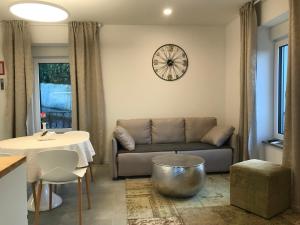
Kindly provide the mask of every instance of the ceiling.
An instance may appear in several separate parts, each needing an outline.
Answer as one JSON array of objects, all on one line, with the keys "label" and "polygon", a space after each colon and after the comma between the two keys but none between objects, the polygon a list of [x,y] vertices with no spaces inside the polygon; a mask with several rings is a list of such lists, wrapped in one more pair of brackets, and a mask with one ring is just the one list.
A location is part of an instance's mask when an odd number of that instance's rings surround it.
[{"label": "ceiling", "polygon": [[[223,25],[231,21],[234,17],[238,15],[238,11],[242,4],[250,0],[43,0],[44,2],[48,2],[56,4],[66,9],[70,15],[69,21],[73,20],[80,21],[96,21],[104,24],[157,25],[161,24],[178,25]],[[19,2],[19,0],[0,0],[0,20],[18,19],[9,12],[9,6],[15,2]],[[168,17],[164,16],[162,12],[165,7],[169,7],[173,9],[173,14]]]}]

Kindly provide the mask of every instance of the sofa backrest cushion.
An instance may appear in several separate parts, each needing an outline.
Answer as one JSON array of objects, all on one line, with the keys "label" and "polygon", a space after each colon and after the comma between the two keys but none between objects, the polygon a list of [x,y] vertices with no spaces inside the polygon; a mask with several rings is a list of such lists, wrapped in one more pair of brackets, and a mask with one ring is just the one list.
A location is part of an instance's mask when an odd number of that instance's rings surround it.
[{"label": "sofa backrest cushion", "polygon": [[124,148],[130,151],[134,150],[135,148],[135,142],[133,138],[128,132],[126,129],[120,126],[117,126],[114,131],[114,136]]},{"label": "sofa backrest cushion", "polygon": [[218,147],[222,146],[230,137],[233,133],[235,129],[234,127],[230,126],[216,126],[211,129],[210,129],[208,133],[203,136],[201,140],[204,143],[206,143],[217,146]]},{"label": "sofa backrest cushion", "polygon": [[127,120],[119,120],[117,121],[117,125],[122,127],[126,129],[128,132],[133,138],[136,144],[151,144],[151,123],[150,119],[131,119]]},{"label": "sofa backrest cushion", "polygon": [[168,119],[152,119],[152,142],[153,144],[166,143],[185,143],[184,120],[183,118],[170,118]]},{"label": "sofa backrest cushion", "polygon": [[192,117],[188,118],[185,118],[185,132],[186,142],[188,143],[197,142],[201,142],[201,138],[212,128],[217,125],[217,119],[213,117]]}]

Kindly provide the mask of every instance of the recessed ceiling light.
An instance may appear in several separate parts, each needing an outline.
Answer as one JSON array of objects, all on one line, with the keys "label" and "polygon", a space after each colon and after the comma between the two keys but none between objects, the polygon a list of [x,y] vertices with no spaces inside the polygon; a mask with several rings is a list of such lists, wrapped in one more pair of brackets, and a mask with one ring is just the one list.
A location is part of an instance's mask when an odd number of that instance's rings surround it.
[{"label": "recessed ceiling light", "polygon": [[168,16],[172,14],[172,9],[171,8],[167,8],[163,10],[164,15]]},{"label": "recessed ceiling light", "polygon": [[41,2],[20,2],[22,3],[17,3],[10,6],[10,12],[15,15],[21,18],[28,20],[42,22],[57,22],[62,21],[68,18],[68,13],[63,9],[62,8],[52,4]]}]

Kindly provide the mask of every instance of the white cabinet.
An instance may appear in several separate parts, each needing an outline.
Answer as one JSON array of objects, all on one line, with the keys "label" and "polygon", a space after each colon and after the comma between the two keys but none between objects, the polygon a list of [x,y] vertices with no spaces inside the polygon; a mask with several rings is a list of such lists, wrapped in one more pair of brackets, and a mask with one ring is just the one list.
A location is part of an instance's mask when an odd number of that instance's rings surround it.
[{"label": "white cabinet", "polygon": [[[22,161],[21,165],[20,163],[15,167],[11,167],[4,173],[0,177],[0,225],[28,225],[27,214],[27,196],[26,173],[26,163]],[[0,157],[0,166],[4,163],[1,159],[3,157]],[[4,158],[9,158],[8,156]]]}]

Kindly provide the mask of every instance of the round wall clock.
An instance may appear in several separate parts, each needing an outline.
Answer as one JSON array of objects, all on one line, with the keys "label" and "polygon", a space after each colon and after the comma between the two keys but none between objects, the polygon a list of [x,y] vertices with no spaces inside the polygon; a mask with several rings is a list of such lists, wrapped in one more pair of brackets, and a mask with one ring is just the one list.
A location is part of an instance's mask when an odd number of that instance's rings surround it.
[{"label": "round wall clock", "polygon": [[166,44],[157,49],[153,56],[152,61],[152,66],[154,71],[158,77],[164,80],[168,81],[172,81],[176,80],[180,78],[186,73],[188,66],[188,59],[187,55],[184,50],[180,47],[176,45],[172,44]]}]

